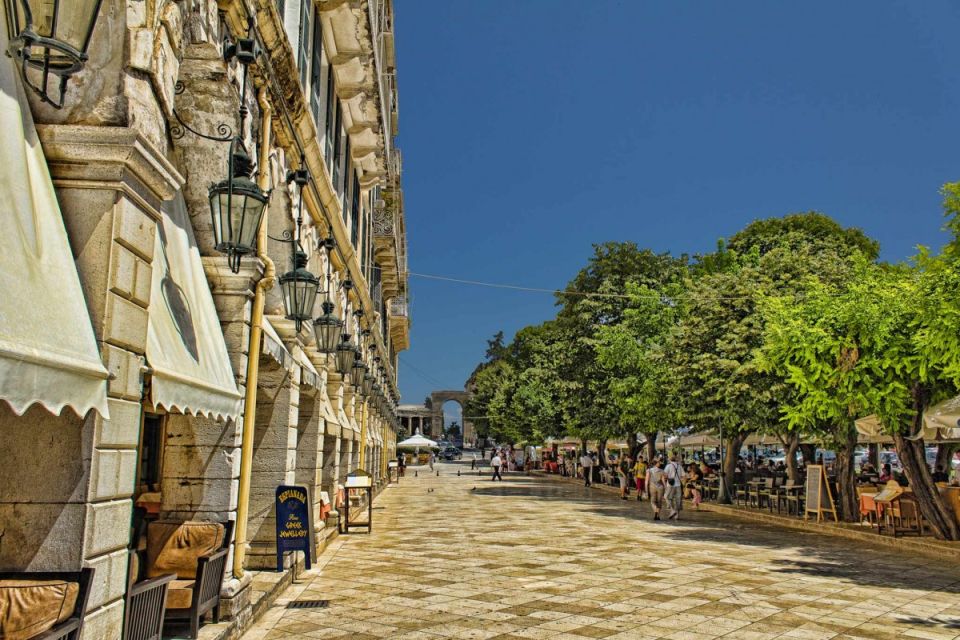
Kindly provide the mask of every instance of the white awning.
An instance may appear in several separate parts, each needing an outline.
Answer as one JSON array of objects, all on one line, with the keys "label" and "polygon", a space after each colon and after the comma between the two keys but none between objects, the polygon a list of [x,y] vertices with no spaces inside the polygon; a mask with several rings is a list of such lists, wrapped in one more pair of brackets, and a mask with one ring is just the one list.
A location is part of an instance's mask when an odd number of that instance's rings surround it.
[{"label": "white awning", "polygon": [[319,390],[321,386],[321,378],[313,364],[302,350],[297,350],[295,358],[301,368],[301,384],[309,386]]},{"label": "white awning", "polygon": [[[11,58],[0,55],[0,130],[4,139],[0,149],[0,216],[6,226],[0,236],[0,396],[19,416],[36,403],[58,416],[66,406],[81,417],[92,409],[107,418],[107,372],[102,363],[57,199],[27,101]],[[0,50],[7,51],[6,29],[0,29]]]},{"label": "white awning", "polygon": [[271,356],[284,369],[289,371],[294,363],[294,358],[287,349],[282,340],[272,325],[266,317],[262,317],[262,352],[266,355]]},{"label": "white awning", "polygon": [[220,419],[237,419],[241,412],[241,396],[236,387],[233,371],[182,193],[178,193],[174,199],[163,204],[161,222],[157,226],[146,355],[153,372],[149,398],[154,406],[168,410]]}]

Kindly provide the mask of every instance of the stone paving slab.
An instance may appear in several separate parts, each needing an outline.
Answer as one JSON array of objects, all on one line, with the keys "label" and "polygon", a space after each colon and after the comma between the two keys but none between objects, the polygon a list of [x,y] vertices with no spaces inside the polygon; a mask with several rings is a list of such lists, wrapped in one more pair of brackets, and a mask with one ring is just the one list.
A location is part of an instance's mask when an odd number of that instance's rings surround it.
[{"label": "stone paving slab", "polygon": [[[420,474],[386,490],[375,504],[373,532],[341,536],[320,558],[317,567],[286,592],[244,638],[254,640],[332,638],[389,638],[434,640],[438,638],[627,639],[827,639],[960,638],[960,567],[954,560],[901,554],[803,530],[789,530],[712,513],[684,511],[680,522],[653,522],[646,503],[624,502],[611,495],[545,479],[511,474],[502,484],[472,475],[456,476],[457,465],[438,465],[443,477]],[[329,608],[306,610],[284,608],[290,600],[329,599]]]}]

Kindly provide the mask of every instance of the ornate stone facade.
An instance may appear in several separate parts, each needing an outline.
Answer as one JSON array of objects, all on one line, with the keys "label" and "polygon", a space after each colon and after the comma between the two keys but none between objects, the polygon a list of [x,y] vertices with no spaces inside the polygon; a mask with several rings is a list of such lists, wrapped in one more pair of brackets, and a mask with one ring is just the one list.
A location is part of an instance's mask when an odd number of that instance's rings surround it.
[{"label": "ornate stone facade", "polygon": [[[383,485],[396,440],[397,354],[409,345],[409,319],[406,312],[406,256],[399,153],[392,142],[398,127],[391,0],[103,0],[85,68],[69,81],[64,108],[57,110],[30,94],[30,106],[53,180],[102,360],[109,373],[109,415],[50,415],[37,405],[19,417],[0,399],[3,464],[0,468],[0,570],[74,570],[88,565],[97,569],[84,638],[120,638],[133,504],[154,504],[159,518],[244,521],[244,537],[233,544],[223,591],[227,614],[237,629],[250,615],[250,570],[275,566],[273,491],[278,484],[305,484],[312,494],[318,546],[336,530],[319,519],[347,474],[361,465]],[[244,409],[231,420],[155,406],[151,401],[152,371],[147,352],[152,272],[158,267],[157,228],[167,204],[183,195],[225,348]],[[313,273],[326,276],[328,258],[319,241],[332,235],[338,248],[330,257],[331,297],[341,318],[350,310],[345,331],[364,338],[384,369],[382,401],[375,402],[333,369],[333,358],[320,352],[308,323],[299,332],[285,314],[274,280],[291,265],[291,246],[282,235],[293,230],[300,196],[305,218],[302,241]],[[182,125],[212,135],[223,125],[254,151],[259,185],[272,192],[258,254],[244,257],[236,274],[215,246],[207,190],[227,173],[227,145],[192,134]],[[224,43],[245,36],[249,18],[260,50],[245,95],[239,95],[241,66],[223,59]],[[307,168],[312,179],[301,195],[285,181],[289,170]],[[159,448],[146,445],[144,423],[159,424]],[[249,468],[243,468],[246,442],[253,451]],[[237,115],[242,104],[249,113],[242,129]],[[258,380],[253,394],[246,394],[251,372]]]}]

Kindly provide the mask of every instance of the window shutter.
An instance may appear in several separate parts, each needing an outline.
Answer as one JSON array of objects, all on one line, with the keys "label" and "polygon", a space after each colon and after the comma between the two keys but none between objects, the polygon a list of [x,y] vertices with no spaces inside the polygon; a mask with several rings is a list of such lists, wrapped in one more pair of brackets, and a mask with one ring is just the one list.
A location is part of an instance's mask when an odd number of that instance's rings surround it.
[{"label": "window shutter", "polygon": [[314,8],[313,19],[314,25],[312,43],[311,84],[311,107],[314,118],[314,122],[319,125],[319,119],[321,111],[322,101],[322,84],[321,80],[322,74],[322,29],[318,11]]}]

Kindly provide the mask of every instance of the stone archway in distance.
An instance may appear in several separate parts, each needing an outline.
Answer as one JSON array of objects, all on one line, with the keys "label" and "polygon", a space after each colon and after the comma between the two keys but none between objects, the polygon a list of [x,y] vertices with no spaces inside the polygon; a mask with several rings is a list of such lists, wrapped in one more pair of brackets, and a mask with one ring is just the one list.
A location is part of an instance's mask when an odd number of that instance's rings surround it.
[{"label": "stone archway in distance", "polygon": [[[463,390],[440,390],[431,393],[431,407],[433,414],[431,420],[432,425],[438,425],[441,431],[445,427],[443,406],[445,402],[452,401],[457,402],[461,408],[461,413],[465,415],[466,409],[466,404],[471,394]],[[473,425],[471,421],[463,419],[461,427],[462,429],[464,446],[472,445],[476,439],[476,433]]]}]

